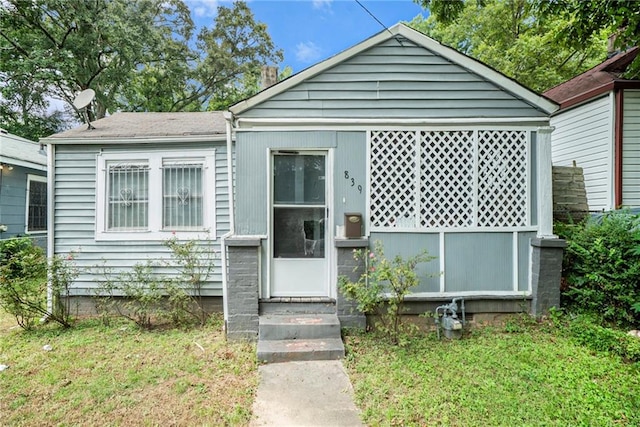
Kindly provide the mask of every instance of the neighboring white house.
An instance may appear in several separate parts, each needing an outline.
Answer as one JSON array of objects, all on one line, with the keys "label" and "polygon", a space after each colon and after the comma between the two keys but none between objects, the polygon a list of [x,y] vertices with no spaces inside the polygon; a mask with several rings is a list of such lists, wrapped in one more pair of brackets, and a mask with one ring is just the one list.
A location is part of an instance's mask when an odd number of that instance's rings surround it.
[{"label": "neighboring white house", "polygon": [[575,164],[583,169],[588,202],[590,211],[612,210],[621,207],[640,207],[640,80],[627,80],[620,77],[637,55],[640,49],[635,47],[612,57],[590,70],[547,91],[544,95],[560,104],[560,109],[551,116],[551,124],[555,129],[552,135],[552,156],[554,165],[569,166]]}]

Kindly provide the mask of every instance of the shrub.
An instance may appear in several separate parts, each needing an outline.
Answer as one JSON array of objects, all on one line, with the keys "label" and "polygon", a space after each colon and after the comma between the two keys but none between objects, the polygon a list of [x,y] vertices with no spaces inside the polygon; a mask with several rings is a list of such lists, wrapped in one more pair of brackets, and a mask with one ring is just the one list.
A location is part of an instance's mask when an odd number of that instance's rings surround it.
[{"label": "shrub", "polygon": [[568,241],[563,262],[563,287],[562,291],[563,303],[573,310],[590,313],[607,323],[621,327],[640,324],[640,311],[636,310],[640,301],[640,216],[623,212],[606,213],[599,222],[594,220],[579,224],[557,225],[558,234]]},{"label": "shrub", "polygon": [[[72,262],[73,258],[72,254],[66,257],[57,256],[52,258],[47,267],[47,259],[42,249],[34,245],[29,238],[18,238],[0,242],[0,304],[7,312],[15,317],[18,324],[25,329],[31,328],[37,318],[43,318],[54,321],[66,327],[70,327],[71,323],[68,294],[70,283],[74,280],[78,273]],[[51,286],[53,303],[51,311],[47,310],[47,270]]]},{"label": "shrub", "polygon": [[353,282],[343,275],[339,279],[339,287],[346,298],[355,301],[359,310],[366,314],[378,316],[377,329],[390,339],[393,344],[401,344],[403,334],[405,330],[401,321],[401,317],[404,310],[404,299],[411,289],[420,283],[415,269],[417,264],[430,261],[435,258],[424,251],[412,257],[405,259],[398,255],[391,260],[385,259],[383,245],[379,240],[374,243],[374,249],[354,250],[354,260],[364,264],[364,271],[357,282]]}]

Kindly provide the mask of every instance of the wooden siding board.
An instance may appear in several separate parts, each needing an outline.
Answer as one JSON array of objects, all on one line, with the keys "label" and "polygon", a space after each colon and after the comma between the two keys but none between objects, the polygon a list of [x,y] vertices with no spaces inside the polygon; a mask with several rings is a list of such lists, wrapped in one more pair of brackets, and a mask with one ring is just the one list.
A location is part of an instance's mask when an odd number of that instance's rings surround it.
[{"label": "wooden siding board", "polygon": [[585,180],[585,184],[590,210],[599,210],[609,208],[608,204],[610,188],[610,149],[612,142],[611,106],[609,97],[605,96],[586,104],[567,111],[551,118],[551,126],[556,128],[552,135],[552,157],[554,165],[563,166],[571,166],[574,160],[579,167],[583,168]]},{"label": "wooden siding board", "polygon": [[624,206],[631,207],[640,207],[640,91],[636,90],[625,90],[623,99],[624,103],[623,108],[624,119],[623,123],[622,174],[622,202]]},{"label": "wooden siding board", "polygon": [[[57,146],[56,151],[56,174],[55,195],[55,219],[54,252],[58,255],[76,251],[75,264],[84,271],[73,284],[72,295],[92,295],[102,279],[99,267],[104,262],[117,273],[129,269],[137,263],[145,263],[148,259],[158,263],[171,259],[169,251],[160,241],[121,241],[95,242],[95,194],[96,158],[99,146]],[[175,146],[168,147],[152,146],[136,147],[142,150],[164,148],[179,151],[186,148],[216,148],[216,233],[218,238],[214,246],[218,258],[214,261],[215,269],[206,286],[205,294],[218,296],[222,295],[222,277],[220,255],[220,237],[229,231],[229,201],[226,168],[226,146],[212,143]],[[175,270],[169,267],[163,267],[156,270],[160,273],[168,275],[175,274]],[[121,149],[108,148],[113,151],[121,151]]]}]

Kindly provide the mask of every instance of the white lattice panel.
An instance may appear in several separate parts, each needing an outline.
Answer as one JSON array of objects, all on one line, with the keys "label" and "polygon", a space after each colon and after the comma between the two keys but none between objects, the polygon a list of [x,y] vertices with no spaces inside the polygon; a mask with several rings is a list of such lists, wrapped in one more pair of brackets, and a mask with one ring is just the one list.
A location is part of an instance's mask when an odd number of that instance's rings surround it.
[{"label": "white lattice panel", "polygon": [[415,226],[416,186],[417,169],[416,160],[417,145],[415,140],[416,133],[404,131],[380,131],[371,133],[370,167],[371,179],[370,197],[371,217],[371,226],[376,227]]},{"label": "white lattice panel", "polygon": [[474,190],[473,183],[474,164],[473,131],[438,131],[438,132],[421,132],[420,193],[420,223],[422,227],[468,227],[473,225]]},{"label": "white lattice panel", "polygon": [[510,227],[527,225],[527,142],[526,131],[479,131],[478,136],[478,227]]}]

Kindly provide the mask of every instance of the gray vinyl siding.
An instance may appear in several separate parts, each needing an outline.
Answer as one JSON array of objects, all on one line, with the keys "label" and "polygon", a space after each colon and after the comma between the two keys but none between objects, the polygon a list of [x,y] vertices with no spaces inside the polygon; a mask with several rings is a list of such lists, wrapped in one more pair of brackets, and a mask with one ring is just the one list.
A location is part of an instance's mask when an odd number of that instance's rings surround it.
[{"label": "gray vinyl siding", "polygon": [[[337,137],[338,145],[334,154],[334,221],[337,226],[344,225],[344,213],[362,213],[363,222],[366,227],[367,174],[366,151],[366,132],[338,132]],[[363,229],[365,235],[367,230]]]},{"label": "gray vinyl siding", "polygon": [[557,115],[551,118],[551,126],[555,128],[552,134],[552,160],[554,165],[561,166],[571,166],[575,160],[577,166],[583,168],[586,192],[590,210],[611,209],[613,201],[612,196],[612,173],[613,167],[611,155],[613,146],[613,122],[611,101],[608,95]]},{"label": "gray vinyl siding", "polygon": [[[169,264],[155,269],[156,273],[170,276],[176,273],[170,265],[170,251],[159,241],[95,241],[96,217],[96,157],[100,150],[99,146],[72,146],[56,145],[54,202],[55,216],[54,231],[54,251],[56,255],[65,256],[71,252],[75,253],[75,264],[80,268],[80,274],[73,285],[72,294],[77,295],[93,295],[100,282],[105,280],[104,271],[106,267],[114,274],[129,270],[137,263],[144,264],[149,261],[155,264]],[[228,232],[230,224],[227,179],[226,148],[224,144],[183,144],[179,146],[144,146],[143,150],[156,149],[180,151],[186,149],[215,149],[216,175],[216,240],[214,245],[217,255],[214,262],[215,268],[204,291],[205,295],[222,296],[222,274],[220,256],[220,243],[222,235]],[[104,147],[104,153],[112,150],[135,149],[130,145]]]},{"label": "gray vinyl siding", "polygon": [[268,149],[294,149],[298,150],[307,149],[327,149],[336,147],[338,133],[329,131],[311,132],[238,132],[236,136],[236,156],[237,160],[236,171],[236,235],[265,235],[269,232],[267,223],[269,204],[268,183],[270,179]]},{"label": "gray vinyl siding", "polygon": [[[7,225],[7,231],[0,233],[0,239],[5,239],[18,236],[25,236],[26,224],[27,185],[28,181],[28,175],[35,175],[46,177],[46,172],[20,166],[13,165],[13,170],[9,170],[8,165],[1,171],[0,184],[0,224]],[[29,235],[38,246],[46,247],[46,233],[34,233]]]},{"label": "gray vinyl siding", "polygon": [[310,117],[335,118],[416,118],[539,117],[544,118],[546,114],[514,95],[498,87],[484,78],[406,39],[402,38],[401,43],[394,39],[388,40],[349,59],[242,113],[240,117],[281,118]]},{"label": "gray vinyl siding", "polygon": [[622,177],[622,201],[624,206],[629,207],[640,207],[640,91],[636,90],[625,90],[624,95],[623,116],[624,114],[622,157],[623,164]]}]

